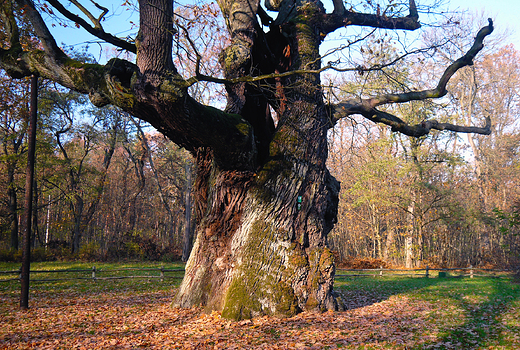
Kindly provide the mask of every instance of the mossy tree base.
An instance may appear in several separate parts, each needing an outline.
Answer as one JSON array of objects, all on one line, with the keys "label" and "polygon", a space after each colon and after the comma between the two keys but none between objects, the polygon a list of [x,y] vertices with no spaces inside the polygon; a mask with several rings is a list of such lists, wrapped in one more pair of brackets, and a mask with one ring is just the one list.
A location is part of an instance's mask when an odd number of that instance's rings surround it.
[{"label": "mossy tree base", "polygon": [[201,305],[209,312],[215,310],[221,311],[223,317],[238,320],[263,315],[274,315],[284,317],[292,316],[303,310],[324,310],[338,309],[332,290],[335,269],[332,254],[326,246],[306,247],[295,241],[291,230],[280,226],[280,222],[275,219],[275,213],[270,205],[262,204],[252,195],[244,201],[245,209],[239,226],[234,233],[228,237],[208,236],[208,229],[199,230],[197,239],[186,267],[186,274],[175,303],[177,306],[186,307]]},{"label": "mossy tree base", "polygon": [[[203,158],[198,159],[201,179],[198,184],[210,184],[197,188],[198,198],[208,204],[204,218],[199,227],[196,242],[186,266],[186,273],[175,302],[176,306],[187,307],[202,305],[208,311],[219,310],[225,318],[237,320],[263,315],[291,316],[304,310],[316,310],[323,311],[338,308],[333,294],[334,266],[333,255],[326,246],[326,237],[336,217],[339,185],[324,166],[326,147],[319,147],[320,141],[294,137],[294,125],[290,128],[281,126],[272,141],[270,158],[258,173],[236,172],[220,172],[214,162],[208,162]],[[308,114],[294,115],[307,126],[320,124]],[[293,157],[296,150],[312,155],[306,159]],[[303,110],[316,108],[307,105]],[[293,142],[281,142],[291,138]],[[320,134],[315,132],[308,135]]]}]

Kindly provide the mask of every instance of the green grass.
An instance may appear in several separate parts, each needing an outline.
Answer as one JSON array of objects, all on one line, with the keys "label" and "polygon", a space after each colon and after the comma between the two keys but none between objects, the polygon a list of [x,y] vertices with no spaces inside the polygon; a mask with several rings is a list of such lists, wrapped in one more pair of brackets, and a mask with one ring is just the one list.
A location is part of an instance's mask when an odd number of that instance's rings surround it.
[{"label": "green grass", "polygon": [[[154,277],[160,276],[159,268],[170,269],[184,269],[184,263],[138,262],[98,263],[72,262],[36,262],[31,264],[31,271],[52,270],[90,270],[79,272],[42,273],[31,273],[30,289],[32,293],[60,293],[64,292],[77,293],[98,293],[107,291],[114,292],[122,291],[149,292],[167,290],[178,287],[184,272],[165,272],[165,278],[163,282]],[[20,285],[18,281],[4,281],[18,276],[16,275],[0,274],[0,294],[19,293]],[[15,271],[20,269],[21,264],[0,262],[0,271]],[[114,280],[91,279],[93,265],[96,269],[96,277],[107,277],[138,276],[141,278],[113,279]],[[46,279],[55,279],[52,281],[38,281]],[[142,272],[133,269],[148,269]],[[79,277],[88,279],[72,279]]]},{"label": "green grass", "polygon": [[[355,301],[356,297],[361,298],[361,303],[357,303],[358,307],[385,300],[394,295],[403,295],[409,298],[410,302],[419,301],[425,301],[431,304],[433,310],[429,313],[428,320],[430,326],[422,332],[430,333],[440,340],[435,342],[434,348],[447,349],[478,349],[482,348],[503,349],[517,349],[520,345],[520,285],[511,278],[491,278],[487,277],[463,278],[411,278],[393,277],[373,278],[342,279],[336,282],[336,289],[350,300],[354,299],[353,307],[357,307]],[[428,348],[428,346],[422,346],[418,348]]]}]

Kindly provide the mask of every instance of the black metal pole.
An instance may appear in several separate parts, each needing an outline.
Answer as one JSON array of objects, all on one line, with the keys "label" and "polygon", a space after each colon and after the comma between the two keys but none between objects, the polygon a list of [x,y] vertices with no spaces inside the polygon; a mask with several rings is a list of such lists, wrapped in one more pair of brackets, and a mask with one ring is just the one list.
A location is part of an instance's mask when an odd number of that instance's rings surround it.
[{"label": "black metal pole", "polygon": [[26,309],[29,307],[29,285],[30,263],[31,230],[32,218],[33,183],[35,163],[35,148],[36,140],[37,118],[37,98],[38,80],[37,76],[32,75],[31,80],[30,120],[29,126],[28,157],[26,172],[25,199],[25,227],[23,241],[22,253],[21,286],[20,309]]}]

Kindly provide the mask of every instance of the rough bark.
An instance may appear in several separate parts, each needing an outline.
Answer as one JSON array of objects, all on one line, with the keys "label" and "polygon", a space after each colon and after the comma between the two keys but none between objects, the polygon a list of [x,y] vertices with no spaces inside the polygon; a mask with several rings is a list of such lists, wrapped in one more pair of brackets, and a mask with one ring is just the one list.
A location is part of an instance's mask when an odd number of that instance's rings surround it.
[{"label": "rough bark", "polygon": [[192,171],[190,162],[186,162],[185,166],[186,182],[184,197],[185,222],[184,229],[183,240],[182,261],[185,262],[187,261],[190,255],[192,248],[193,235],[192,220],[192,196],[191,192],[192,186]]},{"label": "rough bark", "polygon": [[19,236],[18,213],[18,203],[16,190],[14,180],[14,169],[9,163],[8,168],[8,182],[7,180],[8,188],[7,190],[8,194],[8,206],[10,217],[10,248],[18,251],[19,243]]}]

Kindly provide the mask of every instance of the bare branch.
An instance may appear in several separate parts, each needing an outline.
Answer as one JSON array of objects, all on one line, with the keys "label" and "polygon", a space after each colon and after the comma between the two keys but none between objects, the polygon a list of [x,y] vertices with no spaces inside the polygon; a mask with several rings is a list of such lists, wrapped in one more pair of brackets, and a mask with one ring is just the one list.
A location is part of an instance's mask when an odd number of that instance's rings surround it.
[{"label": "bare branch", "polygon": [[102,11],[102,14],[97,18],[98,22],[102,22],[101,21],[104,17],[109,11],[108,8],[104,7],[92,0],[91,1],[94,5],[95,6]]},{"label": "bare branch", "polygon": [[98,29],[102,29],[102,27],[98,20],[82,5],[76,0],[68,0],[71,2],[82,12],[91,20],[94,25],[95,28]]},{"label": "bare branch", "polygon": [[[107,13],[105,12],[97,19],[76,0],[70,0],[84,13],[85,13],[94,24],[94,28],[82,18],[66,9],[58,0],[47,0],[55,9],[68,19],[76,23],[92,35],[113,45],[133,53],[138,52],[135,45],[104,31],[100,23],[100,19]],[[100,7],[105,11],[109,11],[107,9]]]},{"label": "bare branch", "polygon": [[418,20],[418,14],[416,5],[414,0],[410,0],[409,6],[410,14],[404,17],[395,17],[393,18],[378,14],[371,14],[359,13],[345,9],[344,5],[342,0],[333,0],[334,6],[333,13],[324,15],[322,29],[324,34],[330,33],[342,27],[347,26],[356,25],[375,28],[390,29],[417,30],[421,26]]},{"label": "bare branch", "polygon": [[101,15],[97,18],[80,3],[76,0],[68,0],[71,2],[79,9],[91,20],[94,25],[94,29],[95,28],[99,30],[103,30],[101,23],[101,21],[108,11],[108,9],[102,6],[91,0],[91,1],[94,5],[95,6],[102,11],[103,11]]},{"label": "bare branch", "polygon": [[[178,23],[176,23],[177,26],[181,28],[184,32],[187,40],[192,48],[194,53],[195,53],[196,58],[195,73],[197,77],[202,76],[200,73],[200,65],[202,58],[202,57],[199,53],[195,44],[191,38],[188,31],[185,27]],[[191,83],[190,86],[192,85]]]},{"label": "bare branch", "polygon": [[[389,62],[382,64],[376,64],[370,67],[356,66],[358,67],[342,68],[336,67],[338,62],[328,62],[327,65],[315,70],[307,69],[308,66],[314,64],[328,55],[346,48],[349,46],[342,46],[328,52],[324,55],[319,57],[315,60],[308,63],[304,69],[295,70],[279,73],[275,72],[258,76],[244,76],[232,79],[218,78],[201,74],[197,68],[195,76],[186,80],[188,87],[200,81],[206,81],[221,84],[234,84],[242,82],[255,82],[270,79],[286,77],[294,75],[313,74],[318,74],[328,70],[333,70],[337,72],[364,72],[379,71],[383,69],[394,65],[408,56],[429,51],[437,47],[435,46],[413,50],[405,53]],[[196,64],[200,66],[201,57],[196,50],[194,46],[193,48],[197,57]],[[350,43],[351,44],[361,41],[370,35],[369,33],[367,36]],[[188,38],[189,42],[193,46],[193,42]]]},{"label": "bare branch", "polygon": [[402,103],[417,100],[422,100],[441,97],[447,94],[446,86],[453,74],[463,67],[468,66],[473,64],[473,60],[483,47],[483,39],[493,31],[493,24],[491,19],[489,19],[489,25],[481,29],[478,33],[472,46],[465,55],[458,59],[447,68],[438,83],[435,89],[419,91],[415,91],[399,94],[387,94],[371,98],[346,101],[336,104],[332,109],[332,125],[338,120],[349,115],[356,114],[360,114],[372,121],[378,123],[382,123],[391,126],[392,131],[398,131],[409,136],[419,137],[427,134],[432,130],[447,130],[465,133],[475,133],[488,135],[491,131],[491,124],[489,116],[486,119],[485,127],[461,126],[448,123],[441,123],[435,120],[424,121],[416,125],[410,125],[399,118],[389,113],[376,109],[377,106],[394,103]]},{"label": "bare branch", "polygon": [[440,79],[436,88],[427,90],[397,94],[387,94],[371,99],[371,105],[375,107],[383,104],[408,102],[414,100],[423,100],[429,98],[437,98],[442,97],[447,94],[446,86],[452,76],[460,69],[466,66],[473,65],[473,60],[483,47],[483,39],[493,31],[493,24],[491,19],[488,19],[489,25],[481,29],[478,33],[472,46],[466,54],[458,59],[447,68]]}]

